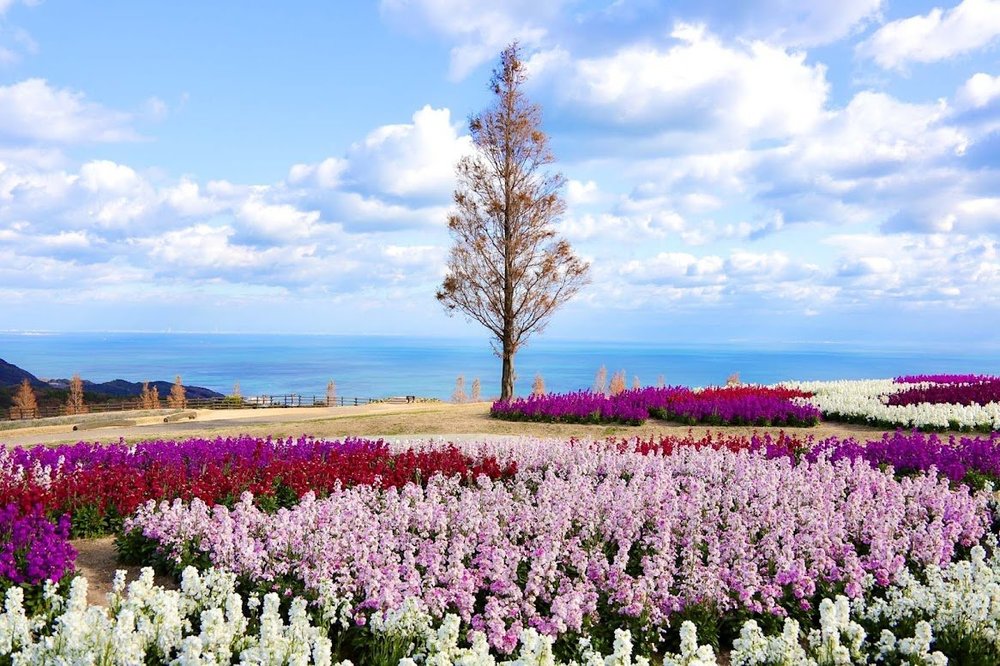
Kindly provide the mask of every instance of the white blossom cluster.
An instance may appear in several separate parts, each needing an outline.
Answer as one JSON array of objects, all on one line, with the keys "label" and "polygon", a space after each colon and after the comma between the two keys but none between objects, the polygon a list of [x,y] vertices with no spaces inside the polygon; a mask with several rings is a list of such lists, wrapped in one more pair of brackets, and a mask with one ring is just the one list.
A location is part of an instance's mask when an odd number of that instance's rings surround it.
[{"label": "white blossom cluster", "polygon": [[[108,607],[87,606],[87,579],[75,577],[68,598],[59,597],[51,584],[45,592],[49,610],[37,616],[26,615],[21,587],[8,589],[0,619],[0,663],[122,666],[153,663],[186,666],[225,664],[278,664],[352,666],[347,660],[334,664],[331,626],[350,627],[348,600],[320,597],[318,615],[311,616],[303,599],[292,599],[285,621],[276,593],[244,600],[235,591],[235,575],[212,568],[200,574],[190,567],[184,571],[179,591],[155,587],[151,568],[126,587],[123,571],[117,576]],[[1000,652],[1000,555],[988,557],[983,546],[975,546],[970,558],[944,567],[930,566],[919,576],[904,572],[882,595],[822,600],[819,627],[802,630],[796,621],[787,617],[781,634],[768,636],[753,619],[744,624],[729,656],[732,666],[835,666],[859,664],[908,664],[912,666],[944,666],[949,660],[935,647],[942,640]],[[553,656],[554,640],[531,629],[523,630],[516,653],[505,661],[492,655],[484,633],[472,631],[463,641],[460,618],[451,614],[436,624],[417,599],[407,599],[397,611],[372,615],[368,622],[377,642],[400,642],[407,656],[390,662],[399,666],[649,666],[649,659],[634,656],[631,635],[625,630],[616,631],[612,655],[598,654],[584,637],[579,644],[581,661],[560,662]],[[680,653],[663,655],[663,666],[716,666],[718,661],[710,645],[699,646],[695,624],[684,622],[680,628]],[[877,638],[867,635],[864,626],[882,628]]]},{"label": "white blossom cluster", "polygon": [[994,402],[970,405],[921,403],[906,405],[888,405],[883,402],[883,396],[917,387],[925,387],[929,384],[897,383],[890,379],[798,382],[783,382],[783,386],[813,392],[813,397],[806,399],[796,399],[819,408],[825,416],[886,427],[920,428],[925,427],[944,429],[1000,429],[1000,403]]}]

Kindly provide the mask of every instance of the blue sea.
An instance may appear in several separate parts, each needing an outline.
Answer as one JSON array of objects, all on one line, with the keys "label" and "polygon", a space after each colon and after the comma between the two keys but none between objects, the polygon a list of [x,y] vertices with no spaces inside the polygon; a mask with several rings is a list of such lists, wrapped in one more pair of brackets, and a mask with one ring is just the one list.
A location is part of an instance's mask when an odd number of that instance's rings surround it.
[{"label": "blue sea", "polygon": [[[228,394],[239,381],[243,395],[280,394],[323,395],[328,381],[336,380],[338,396],[379,398],[404,394],[447,399],[454,389],[456,376],[464,375],[467,388],[475,377],[480,378],[484,398],[499,394],[500,362],[491,352],[488,340],[366,336],[151,333],[0,333],[0,357],[43,378],[66,378],[77,372],[84,378],[98,383],[115,379],[171,381],[179,373],[187,385],[198,385]],[[655,384],[661,374],[668,384],[696,386],[722,383],[736,371],[744,382],[771,383],[787,379],[818,380],[890,377],[911,373],[966,372],[1000,374],[1000,351],[867,348],[847,345],[652,344],[555,340],[541,337],[516,355],[517,393],[529,393],[535,373],[542,373],[549,392],[589,388],[599,367],[605,364],[609,372],[625,369],[630,385],[636,375],[644,385]]]}]

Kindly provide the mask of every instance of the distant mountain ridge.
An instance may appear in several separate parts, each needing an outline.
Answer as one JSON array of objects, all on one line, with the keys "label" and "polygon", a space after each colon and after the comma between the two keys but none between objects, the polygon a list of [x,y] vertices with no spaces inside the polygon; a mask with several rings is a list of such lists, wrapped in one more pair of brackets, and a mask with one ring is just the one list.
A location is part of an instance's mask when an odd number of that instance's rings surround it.
[{"label": "distant mountain ridge", "polygon": [[[27,371],[0,358],[0,387],[15,387],[27,379],[33,387],[40,388],[68,389],[70,379],[55,379],[44,381]],[[99,383],[83,380],[84,392],[120,398],[138,397],[142,391],[142,382],[131,382],[119,379],[107,382]],[[202,387],[184,385],[187,398],[208,398],[225,397],[221,393]],[[173,385],[170,381],[152,381],[148,383],[151,388],[155,387],[162,398],[168,395]]]}]

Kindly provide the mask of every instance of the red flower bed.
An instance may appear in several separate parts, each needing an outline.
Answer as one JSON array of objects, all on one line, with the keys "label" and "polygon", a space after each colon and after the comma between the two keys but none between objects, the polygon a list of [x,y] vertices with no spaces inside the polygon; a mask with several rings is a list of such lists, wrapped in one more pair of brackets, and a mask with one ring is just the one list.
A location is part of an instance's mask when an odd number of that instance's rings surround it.
[{"label": "red flower bed", "polygon": [[0,453],[0,496],[27,509],[40,505],[50,515],[71,514],[74,535],[93,535],[115,531],[120,520],[146,501],[199,498],[210,504],[232,504],[247,489],[268,506],[290,505],[309,490],[323,496],[338,484],[395,487],[411,481],[423,482],[436,473],[474,478],[483,473],[494,479],[513,474],[516,466],[501,467],[493,457],[475,461],[454,447],[394,453],[382,441],[353,440],[330,442],[307,438],[280,440],[245,437],[148,442],[132,447],[124,443],[102,446],[81,443],[72,447],[21,449]]}]

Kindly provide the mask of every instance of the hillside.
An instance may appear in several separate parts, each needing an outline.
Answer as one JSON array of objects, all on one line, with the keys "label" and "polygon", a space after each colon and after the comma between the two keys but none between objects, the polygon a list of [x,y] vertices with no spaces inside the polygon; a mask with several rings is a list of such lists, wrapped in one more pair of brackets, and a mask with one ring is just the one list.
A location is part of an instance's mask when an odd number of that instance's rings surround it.
[{"label": "hillside", "polygon": [[[26,378],[36,390],[46,391],[50,390],[57,393],[67,392],[70,379],[58,379],[43,381],[27,371],[0,358],[0,393],[8,393]],[[99,383],[83,380],[85,395],[107,399],[124,399],[140,396],[142,389],[142,383],[117,379],[107,382]],[[223,397],[223,394],[204,387],[185,385],[187,398],[206,398]],[[166,396],[172,388],[172,382],[164,381],[150,381],[150,387],[156,387],[161,396]]]}]

